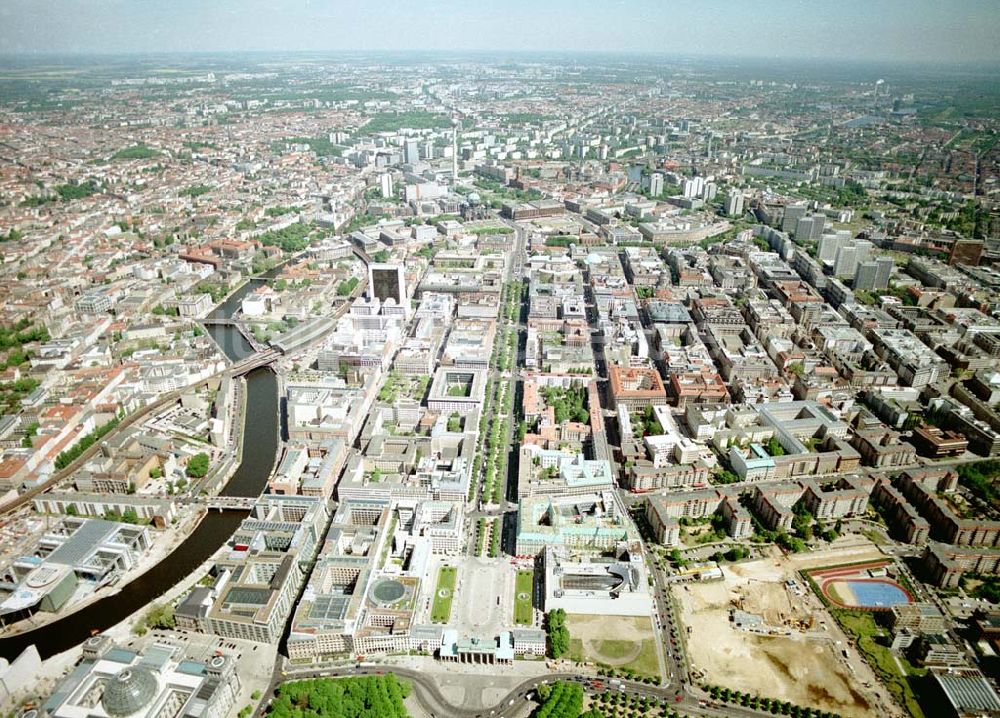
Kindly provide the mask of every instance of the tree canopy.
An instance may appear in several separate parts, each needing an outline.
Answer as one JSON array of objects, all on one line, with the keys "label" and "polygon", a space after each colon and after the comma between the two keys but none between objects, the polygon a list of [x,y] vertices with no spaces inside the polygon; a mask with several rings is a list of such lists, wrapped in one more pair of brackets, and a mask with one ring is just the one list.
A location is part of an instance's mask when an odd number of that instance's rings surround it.
[{"label": "tree canopy", "polygon": [[290,682],[280,686],[268,714],[272,718],[409,718],[403,702],[410,690],[410,684],[391,674],[379,676],[353,677],[337,679],[323,678]]},{"label": "tree canopy", "polygon": [[555,658],[559,658],[569,650],[570,636],[569,631],[565,623],[565,619],[566,615],[564,609],[554,609],[547,614],[546,619],[546,624],[549,652],[551,657]]},{"label": "tree canopy", "polygon": [[189,459],[186,469],[187,477],[199,479],[204,477],[208,473],[209,459],[208,454],[202,453],[198,453]]},{"label": "tree canopy", "polygon": [[586,386],[582,383],[576,383],[568,389],[553,387],[547,387],[540,389],[546,404],[553,407],[556,423],[561,423],[568,420],[587,424],[589,417]]},{"label": "tree canopy", "polygon": [[287,252],[296,252],[305,249],[309,244],[309,236],[312,231],[312,226],[302,223],[294,223],[282,228],[268,231],[256,238],[264,246],[276,246]]},{"label": "tree canopy", "polygon": [[[579,684],[557,681],[552,686],[551,690],[541,704],[532,714],[532,718],[579,718],[582,710],[583,696],[583,689]],[[540,699],[543,693],[539,691]]]}]

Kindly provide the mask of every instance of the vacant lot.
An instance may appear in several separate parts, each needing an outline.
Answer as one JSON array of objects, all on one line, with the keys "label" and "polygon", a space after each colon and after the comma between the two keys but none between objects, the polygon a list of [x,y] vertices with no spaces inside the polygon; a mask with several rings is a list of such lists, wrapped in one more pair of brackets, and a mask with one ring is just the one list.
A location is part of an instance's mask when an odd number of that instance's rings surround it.
[{"label": "vacant lot", "polygon": [[657,676],[661,673],[655,643],[655,637],[650,619],[645,617],[626,617],[567,614],[566,622],[571,638],[570,655],[574,660],[589,661],[621,669],[627,669],[642,675]]},{"label": "vacant lot", "polygon": [[[673,589],[680,605],[682,625],[690,629],[687,641],[689,656],[699,681],[856,717],[876,715],[891,716],[901,715],[869,668],[852,650],[848,659],[841,654],[847,644],[836,623],[797,573],[801,569],[882,557],[870,544],[854,545],[844,542],[840,548],[785,557],[776,551],[771,558],[724,567],[725,579],[701,584],[687,584]],[[761,616],[765,625],[760,633],[737,629],[729,619],[734,608]],[[795,581],[795,586],[785,586],[788,579]]]}]

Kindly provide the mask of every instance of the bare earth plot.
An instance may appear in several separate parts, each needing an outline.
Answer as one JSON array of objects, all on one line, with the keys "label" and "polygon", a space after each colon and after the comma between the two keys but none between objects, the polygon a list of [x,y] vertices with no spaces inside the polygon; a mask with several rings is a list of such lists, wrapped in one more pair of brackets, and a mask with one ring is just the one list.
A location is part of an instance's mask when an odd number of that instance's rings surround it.
[{"label": "bare earth plot", "polygon": [[[680,585],[673,589],[681,609],[681,623],[688,632],[687,643],[691,663],[699,681],[860,718],[875,715],[891,716],[900,714],[868,666],[852,651],[847,659],[841,654],[847,644],[838,626],[797,574],[800,569],[883,556],[874,547],[844,543],[842,548],[818,551],[786,558],[776,551],[773,558],[724,567],[724,580]],[[756,632],[738,628],[729,619],[734,608],[763,617],[764,627]],[[797,582],[793,588],[785,585],[789,578]]]}]

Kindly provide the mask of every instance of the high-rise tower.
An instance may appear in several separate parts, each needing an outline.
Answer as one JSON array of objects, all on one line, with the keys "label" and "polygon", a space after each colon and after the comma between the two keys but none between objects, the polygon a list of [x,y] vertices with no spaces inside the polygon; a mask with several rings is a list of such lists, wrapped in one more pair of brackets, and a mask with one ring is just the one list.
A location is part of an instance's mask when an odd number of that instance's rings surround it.
[{"label": "high-rise tower", "polygon": [[458,145],[457,140],[458,122],[456,119],[453,123],[453,136],[452,159],[452,170],[453,184],[457,184],[458,174],[458,164],[457,151]]}]

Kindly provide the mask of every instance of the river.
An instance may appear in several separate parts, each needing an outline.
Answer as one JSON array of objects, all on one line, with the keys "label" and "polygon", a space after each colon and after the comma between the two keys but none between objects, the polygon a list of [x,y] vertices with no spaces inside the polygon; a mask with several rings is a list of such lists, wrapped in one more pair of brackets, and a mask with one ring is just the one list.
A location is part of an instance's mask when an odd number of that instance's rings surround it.
[{"label": "river", "polygon": [[[136,611],[149,604],[181,581],[213,554],[233,534],[246,513],[209,511],[192,534],[168,556],[140,576],[123,586],[120,591],[37,629],[0,639],[0,656],[11,661],[27,646],[34,643],[43,659],[74,647],[91,635],[92,631],[102,631],[118,623]],[[269,368],[259,368],[246,375],[247,405],[241,463],[221,493],[230,496],[258,496],[263,490],[274,463],[278,447],[278,411],[277,378]],[[234,327],[211,325],[208,331],[230,359],[236,361],[253,353],[253,348]],[[243,296],[257,285],[259,280],[251,280],[215,309],[210,317],[231,317]]]}]

